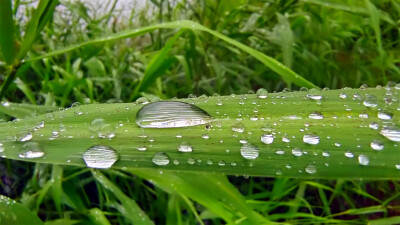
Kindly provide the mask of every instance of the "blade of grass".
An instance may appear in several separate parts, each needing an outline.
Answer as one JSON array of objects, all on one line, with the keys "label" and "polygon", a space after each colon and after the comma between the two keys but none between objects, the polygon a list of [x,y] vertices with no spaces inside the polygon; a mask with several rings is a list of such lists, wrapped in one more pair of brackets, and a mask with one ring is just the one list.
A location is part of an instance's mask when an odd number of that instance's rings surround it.
[{"label": "blade of grass", "polygon": [[13,16],[11,0],[0,0],[0,49],[3,56],[5,60],[8,65],[12,65],[16,56],[16,50],[14,42],[15,36]]},{"label": "blade of grass", "polygon": [[38,225],[42,225],[44,224],[39,218],[39,217],[26,208],[21,204],[5,196],[1,195],[0,196],[0,210],[1,208],[0,217],[0,223],[3,224],[25,224]]},{"label": "blade of grass", "polygon": [[3,102],[0,106],[0,112],[16,118],[22,119],[22,118],[35,116],[41,114],[52,112],[58,110],[58,107],[50,106],[36,105],[26,104]]},{"label": "blade of grass", "polygon": [[264,54],[241,43],[218,32],[212,30],[197,23],[191,21],[185,20],[181,20],[183,21],[178,21],[153,25],[138,29],[131,30],[127,30],[120,32],[112,34],[106,37],[97,39],[66,47],[66,48],[56,50],[46,54],[30,59],[29,61],[39,60],[40,59],[58,55],[72,51],[88,45],[103,43],[119,39],[138,36],[160,28],[177,29],[190,29],[195,30],[204,31],[211,34],[228,43],[238,48],[254,57],[281,76],[286,80],[291,82],[301,87],[308,87],[306,88],[316,87],[316,86],[299,75],[276,60]]}]

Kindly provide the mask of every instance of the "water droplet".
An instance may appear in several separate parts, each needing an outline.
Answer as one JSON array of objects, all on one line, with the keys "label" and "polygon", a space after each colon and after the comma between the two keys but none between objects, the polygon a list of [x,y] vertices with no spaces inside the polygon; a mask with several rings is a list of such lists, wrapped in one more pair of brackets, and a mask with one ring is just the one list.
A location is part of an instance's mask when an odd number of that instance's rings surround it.
[{"label": "water droplet", "polygon": [[118,160],[118,156],[115,150],[112,148],[108,146],[101,145],[97,145],[91,147],[87,149],[83,155],[83,159],[85,163],[88,167],[95,168],[109,168]]},{"label": "water droplet", "polygon": [[145,146],[138,146],[137,149],[139,151],[146,151],[147,149],[147,147]]},{"label": "water droplet", "polygon": [[342,92],[343,93],[340,93],[339,97],[342,99],[346,99],[347,98],[347,94]]},{"label": "water droplet", "polygon": [[369,125],[369,128],[376,130],[379,128],[379,124],[375,122],[371,122]]},{"label": "water droplet", "polygon": [[292,165],[291,164],[287,164],[284,166],[288,169],[291,169],[292,167]]},{"label": "water droplet", "polygon": [[283,174],[282,170],[278,170],[280,169],[276,170],[275,174],[278,176],[281,176]]},{"label": "water droplet", "polygon": [[282,155],[286,152],[284,151],[285,150],[279,149],[275,151],[275,154],[280,155]]},{"label": "water droplet", "polygon": [[[396,169],[400,170],[400,164],[397,164],[395,165]],[[399,87],[399,89],[400,89],[400,88]]]},{"label": "water droplet", "polygon": [[195,159],[191,158],[188,159],[188,164],[191,165],[193,165],[195,163]]},{"label": "water droplet", "polygon": [[216,105],[221,106],[223,105],[223,101],[222,103],[221,99],[217,99],[216,104]]},{"label": "water droplet", "polygon": [[109,124],[105,124],[100,128],[101,129],[97,131],[98,135],[98,137],[103,138],[113,138],[115,135],[115,128]]},{"label": "water droplet", "polygon": [[302,150],[298,148],[294,148],[293,150],[292,148],[292,155],[297,156],[295,157],[299,157],[303,155],[303,154]]},{"label": "water droplet", "polygon": [[21,158],[33,159],[34,158],[40,158],[44,156],[45,154],[42,147],[38,144],[40,143],[32,142],[28,142],[23,145],[22,144],[21,150],[18,156]]},{"label": "water droplet", "polygon": [[366,113],[360,113],[359,116],[359,118],[365,119],[369,118],[369,115]]},{"label": "water droplet", "polygon": [[155,165],[161,166],[168,165],[170,161],[170,160],[167,154],[162,152],[159,152],[157,153],[153,156],[152,161]]},{"label": "water droplet", "polygon": [[77,115],[82,115],[83,113],[80,107],[81,105],[82,104],[78,102],[74,102],[71,106],[71,108],[74,108],[74,114]]},{"label": "water droplet", "polygon": [[319,143],[320,140],[318,135],[312,134],[305,134],[303,137],[303,142],[309,144],[315,145]]},{"label": "water droplet", "polygon": [[310,99],[315,100],[320,100],[322,99],[321,90],[319,89],[313,88],[311,89],[310,90],[308,95],[307,93],[307,97]]},{"label": "water droplet", "polygon": [[93,132],[97,132],[104,124],[104,119],[100,118],[95,118],[97,119],[93,119],[89,127],[89,129]]},{"label": "water droplet", "polygon": [[370,145],[373,150],[377,150],[378,151],[383,150],[384,146],[383,142],[382,142],[379,140],[373,140],[370,144]]},{"label": "water droplet", "polygon": [[178,151],[181,152],[192,152],[193,148],[188,142],[182,142],[178,147]]},{"label": "water droplet", "polygon": [[365,155],[362,154],[358,156],[358,160],[360,165],[367,166],[369,163],[369,158]]},{"label": "water droplet", "polygon": [[225,166],[226,162],[225,164],[225,161],[221,160],[219,162],[218,160],[218,165],[221,166]]},{"label": "water droplet", "polygon": [[18,133],[16,138],[17,138],[18,141],[23,142],[30,141],[33,137],[33,136],[31,132],[24,131],[22,131]]},{"label": "water droplet", "polygon": [[207,134],[203,134],[202,137],[204,139],[209,139],[209,135]]},{"label": "water droplet", "polygon": [[200,108],[194,105],[182,102],[170,101],[161,101],[152,103],[146,105],[139,110],[136,117],[136,122],[140,127],[147,128],[167,128],[186,127],[199,125],[208,123],[212,121],[212,117],[206,112]]},{"label": "water droplet", "polygon": [[242,156],[246,159],[256,159],[259,155],[259,150],[256,146],[249,144],[243,144],[240,150]]},{"label": "water droplet", "polygon": [[139,105],[139,104],[143,104],[143,105],[151,103],[149,102],[151,101],[147,98],[145,97],[141,97],[139,98],[134,102]]},{"label": "water droplet", "polygon": [[319,120],[324,118],[323,114],[319,112],[311,112],[309,115],[309,119],[317,119]]},{"label": "water droplet", "polygon": [[368,107],[376,107],[378,104],[378,100],[376,96],[374,95],[367,95],[367,96],[364,101],[363,104]]},{"label": "water droplet", "polygon": [[274,137],[272,134],[263,134],[261,137],[261,142],[263,142],[265,144],[269,144],[273,143]]},{"label": "water droplet", "polygon": [[266,89],[262,88],[261,88],[257,90],[256,94],[258,98],[263,99],[267,98],[268,92]]},{"label": "water droplet", "polygon": [[308,164],[305,168],[306,173],[311,174],[315,174],[317,170],[316,171],[316,166],[312,164]]},{"label": "water droplet", "polygon": [[245,129],[244,125],[240,122],[236,122],[236,123],[232,125],[232,131],[239,133],[243,133]]},{"label": "water droplet", "polygon": [[323,152],[322,155],[324,157],[329,157],[331,155],[327,152]]},{"label": "water droplet", "polygon": [[381,129],[380,134],[382,135],[389,139],[389,140],[397,142],[400,142],[400,128],[397,126],[385,126]]},{"label": "water droplet", "polygon": [[351,152],[347,151],[346,153],[345,151],[345,156],[348,158],[353,158],[354,156],[355,155]]},{"label": "water droplet", "polygon": [[392,114],[388,112],[383,111],[379,111],[377,115],[379,119],[386,120],[391,120],[392,118]]},{"label": "water droplet", "polygon": [[2,151],[3,153],[5,149],[4,148],[2,143],[0,143],[0,154]]},{"label": "water droplet", "polygon": [[290,138],[286,135],[285,134],[282,138],[282,142],[289,143],[290,142]]}]

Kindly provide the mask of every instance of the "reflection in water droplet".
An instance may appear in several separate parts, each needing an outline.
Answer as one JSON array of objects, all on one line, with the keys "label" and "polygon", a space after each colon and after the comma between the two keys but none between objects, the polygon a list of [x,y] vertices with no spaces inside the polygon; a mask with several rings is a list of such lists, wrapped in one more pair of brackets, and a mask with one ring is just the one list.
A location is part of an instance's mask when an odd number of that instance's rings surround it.
[{"label": "reflection in water droplet", "polygon": [[258,98],[263,99],[267,98],[268,92],[266,89],[262,88],[261,88],[257,90],[256,94]]},{"label": "reflection in water droplet", "polygon": [[306,173],[311,174],[315,174],[317,170],[316,171],[316,166],[312,164],[310,164],[306,166],[305,169]]},{"label": "reflection in water droplet", "polygon": [[319,136],[314,134],[305,134],[303,137],[303,142],[309,144],[315,145],[319,143]]},{"label": "reflection in water droplet", "polygon": [[256,159],[259,155],[259,150],[256,146],[249,144],[243,144],[240,150],[242,156],[246,159]]},{"label": "reflection in water droplet", "polygon": [[109,168],[118,160],[118,156],[115,150],[112,148],[108,146],[101,145],[97,145],[91,147],[87,149],[83,155],[83,159],[85,163],[88,167],[95,168]]},{"label": "reflection in water droplet", "polygon": [[272,134],[263,134],[261,137],[261,141],[265,144],[269,144],[273,143],[274,137]]},{"label": "reflection in water droplet", "polygon": [[389,140],[397,142],[400,142],[400,128],[397,126],[385,126],[381,129],[380,134],[382,135],[389,139]]},{"label": "reflection in water droplet", "polygon": [[302,150],[298,148],[294,148],[293,150],[292,148],[292,155],[297,156],[295,157],[299,157],[303,155],[303,154]]},{"label": "reflection in water droplet", "polygon": [[324,118],[323,114],[319,112],[313,112],[309,114],[309,119],[317,119],[319,120]]},{"label": "reflection in water droplet", "polygon": [[147,128],[167,128],[186,127],[199,125],[208,123],[212,121],[212,117],[206,112],[200,108],[194,105],[182,102],[170,101],[161,101],[152,103],[146,105],[139,110],[136,116],[136,122],[140,127]]},{"label": "reflection in water droplet", "polygon": [[384,146],[384,144],[379,140],[373,140],[370,144],[370,145],[373,150],[377,150],[378,151],[383,150]]},{"label": "reflection in water droplet", "polygon": [[363,103],[365,106],[370,107],[376,107],[378,104],[378,100],[376,96],[372,95],[368,95],[365,99]]},{"label": "reflection in water droplet", "polygon": [[38,144],[40,143],[32,142],[28,142],[23,145],[22,144],[21,150],[18,156],[18,157],[23,158],[31,159],[36,158],[40,158],[44,156],[45,154],[42,147]]},{"label": "reflection in water droplet", "polygon": [[365,155],[362,154],[358,156],[358,160],[360,165],[367,166],[369,163],[369,158]]},{"label": "reflection in water droplet", "polygon": [[181,152],[192,152],[193,149],[191,145],[187,142],[182,142],[178,147],[178,151]]},{"label": "reflection in water droplet", "polygon": [[159,152],[155,154],[152,159],[152,162],[156,165],[162,166],[167,165],[169,164],[170,160],[167,154],[162,152]]}]

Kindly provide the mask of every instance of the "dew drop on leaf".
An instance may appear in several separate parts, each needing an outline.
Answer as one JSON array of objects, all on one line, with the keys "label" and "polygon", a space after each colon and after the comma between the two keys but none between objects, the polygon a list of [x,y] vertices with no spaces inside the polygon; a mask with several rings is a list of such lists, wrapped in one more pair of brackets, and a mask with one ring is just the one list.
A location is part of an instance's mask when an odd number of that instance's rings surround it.
[{"label": "dew drop on leaf", "polygon": [[263,99],[267,98],[268,92],[266,89],[262,88],[261,88],[257,90],[256,94],[258,98]]},{"label": "dew drop on leaf", "polygon": [[178,147],[178,151],[181,152],[192,152],[193,148],[188,142],[182,142]]},{"label": "dew drop on leaf", "polygon": [[308,164],[305,168],[306,173],[311,174],[315,174],[317,172],[316,167],[316,166],[312,164]]},{"label": "dew drop on leaf", "polygon": [[320,120],[324,118],[323,114],[319,112],[311,112],[309,115],[309,119],[315,119]]},{"label": "dew drop on leaf", "polygon": [[358,156],[358,160],[360,165],[366,166],[369,165],[369,158],[365,155],[362,154]]},{"label": "dew drop on leaf", "polygon": [[265,144],[269,144],[273,143],[274,139],[274,138],[273,134],[263,134],[261,137],[261,142],[263,142]]},{"label": "dew drop on leaf", "polygon": [[319,144],[319,142],[320,140],[318,135],[312,134],[305,134],[303,137],[303,142],[309,144],[314,145]]},{"label": "dew drop on leaf", "polygon": [[28,142],[21,146],[19,156],[18,154],[19,158],[24,158],[28,159],[39,158],[43,157],[45,154],[43,147],[36,142]]},{"label": "dew drop on leaf", "polygon": [[17,140],[21,142],[23,142],[30,141],[33,137],[32,133],[30,132],[24,131],[22,131],[18,133],[16,137]]},{"label": "dew drop on leaf", "polygon": [[251,144],[243,144],[240,150],[242,156],[246,159],[254,159],[258,158],[259,154],[259,149],[255,146]]},{"label": "dew drop on leaf", "polygon": [[378,103],[378,100],[376,96],[374,95],[368,95],[363,102],[364,106],[371,107],[377,107]]},{"label": "dew drop on leaf", "polygon": [[297,156],[295,157],[299,157],[303,155],[303,154],[302,150],[298,148],[294,148],[293,150],[292,148],[292,155]]},{"label": "dew drop on leaf", "polygon": [[396,142],[400,142],[400,127],[396,126],[385,126],[381,129],[380,134],[392,141]]},{"label": "dew drop on leaf", "polygon": [[206,112],[200,108],[194,105],[182,102],[172,101],[161,101],[152,103],[146,105],[139,110],[136,116],[136,122],[140,127],[147,128],[169,128],[186,127],[199,125],[208,123],[212,121],[212,117]]},{"label": "dew drop on leaf", "polygon": [[381,141],[377,140],[373,140],[370,144],[371,148],[374,150],[379,151],[383,150],[384,146],[384,145]]},{"label": "dew drop on leaf", "polygon": [[153,156],[152,161],[155,165],[161,166],[168,165],[170,161],[170,160],[167,154],[162,152],[159,152],[157,153]]},{"label": "dew drop on leaf", "polygon": [[102,145],[96,145],[89,148],[85,151],[83,155],[83,159],[85,163],[88,167],[95,168],[102,168],[100,169],[110,168],[118,159],[118,155],[114,149],[108,146]]}]

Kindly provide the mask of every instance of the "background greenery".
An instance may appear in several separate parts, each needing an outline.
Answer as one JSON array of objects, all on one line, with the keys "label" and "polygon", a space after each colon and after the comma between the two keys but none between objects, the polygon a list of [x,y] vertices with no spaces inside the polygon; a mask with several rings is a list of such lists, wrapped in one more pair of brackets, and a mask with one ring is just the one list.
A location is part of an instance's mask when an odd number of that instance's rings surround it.
[{"label": "background greenery", "polygon": [[[290,79],[281,76],[250,55],[208,33],[196,31],[177,32],[169,29],[158,29],[137,37],[98,43],[80,48],[71,52],[39,60],[29,60],[61,48],[108,36],[115,32],[139,28],[158,23],[185,19],[194,21],[276,59],[318,87],[336,88],[384,85],[389,81],[400,82],[400,59],[399,42],[400,2],[395,0],[371,1],[248,1],[244,0],[230,1],[205,0],[201,1],[159,1],[153,0],[143,8],[133,8],[131,12],[123,14],[113,8],[116,1],[108,1],[109,11],[101,10],[98,6],[78,1],[42,4],[43,12],[33,27],[31,18],[35,18],[34,6],[24,1],[13,2],[14,24],[15,43],[0,55],[0,77],[5,85],[6,74],[15,74],[16,78],[3,93],[6,101],[44,105],[51,107],[69,107],[73,102],[88,103],[132,102],[141,96],[164,99],[187,97],[191,95],[242,94],[264,88],[271,92],[301,88]],[[304,180],[283,178],[229,177],[199,174],[194,178],[188,175],[183,179],[172,174],[164,174],[163,179],[145,171],[131,173],[119,170],[95,171],[80,168],[26,163],[1,159],[0,168],[1,174],[0,193],[17,200],[48,223],[137,224],[149,222],[148,217],[157,224],[204,224],[268,222],[309,223],[371,223],[400,223],[399,181],[329,180]],[[17,59],[9,63],[8,59],[14,57],[4,52],[13,52],[12,47],[18,50]],[[219,197],[209,193],[224,190]],[[1,113],[2,120],[13,119]],[[25,34],[34,33],[28,42]],[[178,188],[171,188],[169,183],[175,184]],[[238,219],[246,216],[250,221]]]}]

